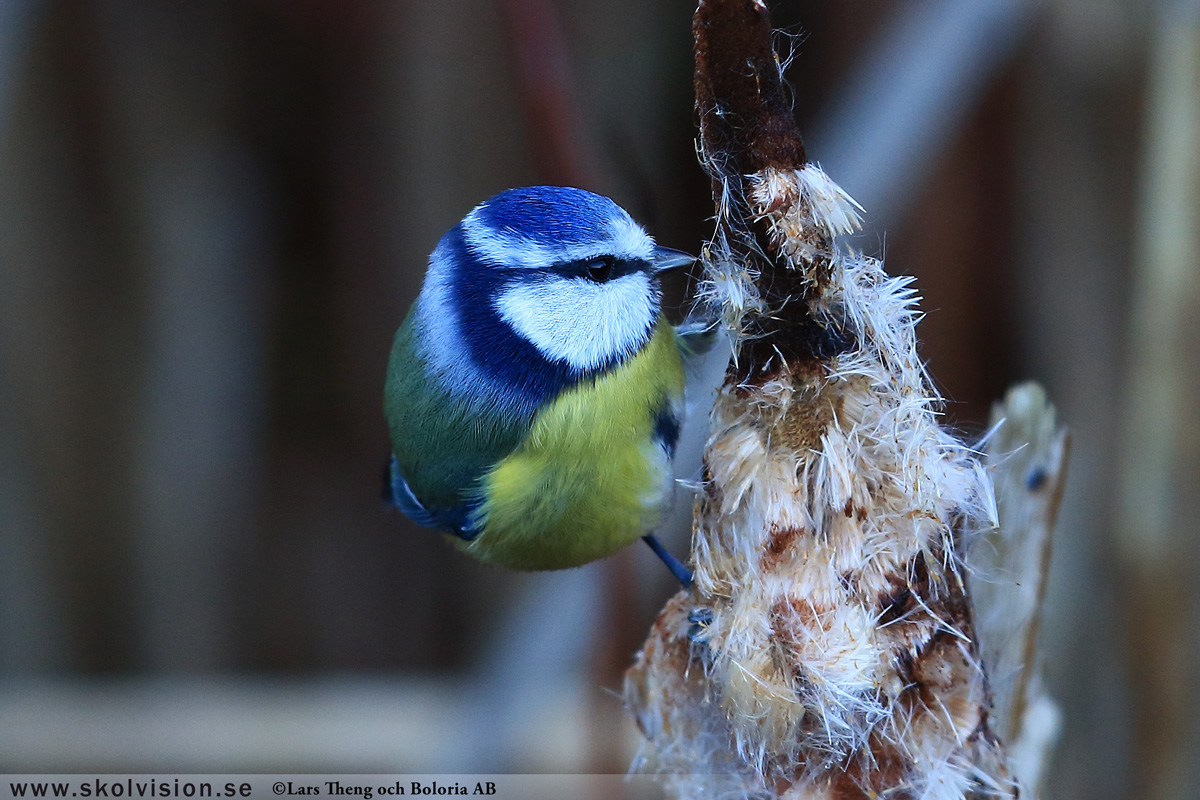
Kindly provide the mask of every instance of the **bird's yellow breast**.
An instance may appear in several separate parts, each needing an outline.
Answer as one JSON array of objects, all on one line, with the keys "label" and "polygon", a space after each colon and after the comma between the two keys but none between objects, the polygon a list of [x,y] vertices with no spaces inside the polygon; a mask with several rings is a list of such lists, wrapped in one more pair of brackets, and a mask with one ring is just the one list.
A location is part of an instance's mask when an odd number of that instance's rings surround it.
[{"label": "bird's yellow breast", "polygon": [[520,569],[553,569],[574,566],[611,554],[648,531],[656,524],[667,497],[672,475],[669,457],[655,437],[656,419],[665,409],[677,414],[682,402],[684,373],[673,329],[661,319],[649,343],[621,366],[567,390],[537,414],[525,442],[483,476],[480,512],[481,532],[472,541],[456,543],[481,559]]}]

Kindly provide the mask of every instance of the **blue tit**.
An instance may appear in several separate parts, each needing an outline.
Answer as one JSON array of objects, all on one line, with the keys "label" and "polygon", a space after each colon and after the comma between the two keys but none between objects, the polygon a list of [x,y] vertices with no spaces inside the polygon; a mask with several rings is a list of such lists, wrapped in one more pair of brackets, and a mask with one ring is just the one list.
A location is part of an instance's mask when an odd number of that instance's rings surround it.
[{"label": "blue tit", "polygon": [[[652,530],[668,504],[673,490],[672,458],[680,429],[685,376],[680,349],[686,345],[661,312],[661,273],[694,262],[694,257],[659,246],[623,209],[605,197],[574,188],[540,186],[507,190],[480,204],[442,237],[430,258],[422,289],[395,337],[387,371],[384,406],[393,448],[387,487],[396,506],[417,523],[446,531],[458,548],[486,562],[524,570],[550,570],[580,565],[609,555]],[[686,583],[687,572],[651,538],[647,540]]]}]

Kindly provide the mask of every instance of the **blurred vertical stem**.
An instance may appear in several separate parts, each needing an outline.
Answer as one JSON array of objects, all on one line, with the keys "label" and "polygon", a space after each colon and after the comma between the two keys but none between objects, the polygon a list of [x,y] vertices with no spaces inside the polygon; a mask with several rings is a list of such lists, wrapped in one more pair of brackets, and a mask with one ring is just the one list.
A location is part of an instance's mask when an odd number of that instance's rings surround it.
[{"label": "blurred vertical stem", "polygon": [[1152,44],[1153,61],[1149,82],[1148,123],[1132,307],[1131,347],[1125,388],[1124,435],[1116,533],[1125,582],[1130,675],[1134,701],[1134,754],[1136,796],[1150,800],[1184,798],[1187,778],[1187,727],[1195,715],[1195,674],[1190,674],[1196,650],[1195,623],[1191,612],[1194,560],[1180,556],[1184,548],[1193,547],[1197,486],[1200,482],[1196,387],[1195,345],[1200,308],[1200,115],[1200,3],[1178,3],[1163,14]]},{"label": "blurred vertical stem", "polygon": [[498,6],[505,22],[516,73],[518,91],[522,104],[539,179],[547,183],[588,188],[595,186],[594,160],[584,142],[581,114],[571,74],[568,52],[560,18],[554,4],[543,0],[500,0]]},{"label": "blurred vertical stem", "polygon": [[[31,392],[28,378],[0,385],[0,676],[62,668],[66,662],[66,621],[61,597],[56,595],[46,516],[35,499],[36,476],[32,475],[27,454],[35,437],[23,420],[23,396]],[[0,151],[5,157],[0,166],[5,184],[18,198],[24,186],[12,162],[34,160],[14,142],[14,128],[20,115],[16,96],[30,80],[31,52],[38,25],[46,9],[36,0],[12,0],[0,5]],[[9,376],[20,374],[20,364],[37,364],[48,372],[54,338],[30,323],[31,300],[17,272],[35,260],[23,246],[20,214],[5,213],[0,229],[9,260],[0,267],[0,369]],[[38,315],[42,325],[53,327],[57,319],[46,322],[47,315]],[[0,194],[0,206],[8,213],[7,198]]]},{"label": "blurred vertical stem", "polygon": [[95,3],[95,29],[103,48],[103,76],[112,93],[109,105],[115,196],[113,215],[133,264],[145,283],[141,373],[136,385],[128,387],[134,469],[130,478],[139,665],[156,671],[209,670],[229,662],[233,645],[229,633],[237,602],[233,581],[257,513],[264,396],[265,286],[269,219],[257,164],[246,143],[232,133],[226,109],[237,97],[232,7],[212,11],[113,3]]}]

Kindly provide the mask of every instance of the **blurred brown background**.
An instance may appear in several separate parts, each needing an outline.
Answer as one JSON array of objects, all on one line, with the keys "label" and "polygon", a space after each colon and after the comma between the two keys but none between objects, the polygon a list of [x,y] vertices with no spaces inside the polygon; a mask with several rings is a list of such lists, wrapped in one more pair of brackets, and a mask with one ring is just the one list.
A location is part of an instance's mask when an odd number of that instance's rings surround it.
[{"label": "blurred brown background", "polygon": [[[480,200],[510,185],[569,182],[611,195],[667,245],[696,251],[709,229],[710,196],[693,154],[690,3],[682,0],[241,0],[171,2],[7,0],[0,4],[0,769],[8,771],[259,771],[624,770],[636,744],[613,691],[655,612],[672,590],[668,574],[640,549],[568,574],[511,575],[479,566],[380,506],[378,482],[387,443],[379,401],[390,337],[418,289],[426,256],[442,232]],[[913,274],[924,297],[923,352],[947,401],[946,420],[972,438],[984,432],[989,403],[1020,378],[1043,381],[1074,434],[1074,454],[1043,629],[1046,678],[1066,717],[1050,784],[1053,798],[1195,797],[1198,792],[1196,549],[1189,513],[1198,499],[1195,251],[1200,50],[1196,4],[1109,0],[777,1],[771,4],[810,155],[867,208],[867,230],[853,245],[885,256],[889,272]]]}]

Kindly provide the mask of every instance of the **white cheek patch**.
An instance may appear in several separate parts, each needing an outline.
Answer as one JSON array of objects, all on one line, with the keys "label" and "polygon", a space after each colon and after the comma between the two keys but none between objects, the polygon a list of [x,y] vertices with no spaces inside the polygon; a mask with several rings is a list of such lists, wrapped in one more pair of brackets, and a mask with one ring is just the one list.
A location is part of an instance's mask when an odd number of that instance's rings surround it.
[{"label": "white cheek patch", "polygon": [[519,283],[506,289],[497,296],[495,303],[498,313],[517,333],[530,342],[549,360],[565,362],[578,371],[594,370],[616,357],[633,352],[646,341],[659,312],[656,295],[647,274],[635,273],[604,283],[594,283],[581,278],[549,277],[540,280]]},{"label": "white cheek patch", "polygon": [[652,260],[654,256],[654,242],[642,228],[626,216],[615,216],[608,222],[608,237],[580,244],[548,245],[542,244],[508,229],[495,229],[480,221],[478,209],[468,214],[461,224],[464,240],[471,252],[479,259],[511,268],[546,269],[557,264],[609,255],[622,259]]}]

